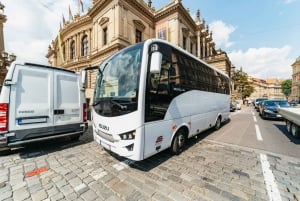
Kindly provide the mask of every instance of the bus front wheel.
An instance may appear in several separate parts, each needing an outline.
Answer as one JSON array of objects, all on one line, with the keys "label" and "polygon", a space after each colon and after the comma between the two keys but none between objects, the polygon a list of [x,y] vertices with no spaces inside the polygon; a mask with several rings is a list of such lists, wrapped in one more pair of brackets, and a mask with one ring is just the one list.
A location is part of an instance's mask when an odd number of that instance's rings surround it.
[{"label": "bus front wheel", "polygon": [[172,152],[177,155],[181,152],[182,152],[182,148],[185,146],[186,142],[186,134],[184,129],[179,129],[181,130],[178,130],[172,142],[171,149]]}]

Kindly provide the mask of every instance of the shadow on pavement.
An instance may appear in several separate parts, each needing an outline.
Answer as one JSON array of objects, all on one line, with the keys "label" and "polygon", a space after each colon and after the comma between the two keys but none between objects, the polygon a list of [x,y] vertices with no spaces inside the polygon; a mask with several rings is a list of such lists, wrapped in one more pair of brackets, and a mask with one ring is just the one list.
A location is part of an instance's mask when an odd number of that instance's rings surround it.
[{"label": "shadow on pavement", "polygon": [[49,140],[27,144],[23,146],[12,148],[10,150],[2,151],[0,152],[0,156],[2,156],[14,154],[19,154],[22,159],[31,158],[44,155],[58,151],[60,151],[64,149],[73,147],[88,143],[93,141],[92,130],[92,126],[89,126],[87,131],[82,135],[80,137],[78,140],[73,140],[69,137],[65,137]]},{"label": "shadow on pavement", "polygon": [[276,124],[276,123],[274,124],[277,129],[278,127],[278,131],[279,130],[285,135],[289,138],[289,140],[295,144],[300,144],[300,138],[296,138],[289,133],[288,132],[286,129],[286,126],[281,124]]},{"label": "shadow on pavement", "polygon": [[[178,157],[169,150],[171,149],[167,149],[146,159],[142,161],[133,161],[119,156],[111,152],[107,152],[109,153],[114,157],[120,161],[133,168],[137,169],[141,171],[147,172],[157,167],[162,164],[166,161],[173,157]],[[201,141],[207,137],[215,131],[213,128],[202,132],[195,136],[189,139],[188,140],[186,145],[182,151],[183,152],[187,151],[188,149]],[[231,121],[230,120],[221,125],[223,126],[222,127],[229,123]]]}]

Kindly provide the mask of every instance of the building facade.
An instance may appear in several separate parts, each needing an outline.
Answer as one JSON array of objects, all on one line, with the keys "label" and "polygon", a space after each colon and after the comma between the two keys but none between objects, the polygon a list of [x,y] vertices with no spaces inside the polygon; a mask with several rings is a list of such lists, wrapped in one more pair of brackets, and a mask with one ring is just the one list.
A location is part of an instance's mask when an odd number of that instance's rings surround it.
[{"label": "building facade", "polygon": [[292,87],[291,94],[289,98],[290,101],[299,101],[300,103],[300,55],[292,65]]},{"label": "building facade", "polygon": [[[65,22],[58,35],[52,42],[49,47],[47,57],[50,65],[55,66],[59,66],[71,70],[78,71],[89,66],[98,66],[104,59],[123,48],[150,38],[158,38],[166,40],[185,49],[206,62],[224,71],[230,76],[231,63],[227,55],[224,51],[215,49],[215,44],[210,31],[204,20],[200,18],[200,11],[198,10],[196,16],[196,20],[192,18],[188,10],[182,4],[181,0],[174,0],[162,8],[157,10],[152,8],[151,1],[145,2],[142,0],[93,0],[93,6],[83,15],[75,15],[73,20]],[[91,98],[94,85],[95,73],[90,73],[87,93],[87,97]]]},{"label": "building facade", "polygon": [[281,84],[284,80],[274,78],[270,78],[266,79],[267,80],[257,78],[249,77],[249,80],[251,84],[254,88],[254,91],[249,98],[250,99],[262,98],[262,97],[270,99],[286,99],[286,98],[282,92],[281,85]]}]

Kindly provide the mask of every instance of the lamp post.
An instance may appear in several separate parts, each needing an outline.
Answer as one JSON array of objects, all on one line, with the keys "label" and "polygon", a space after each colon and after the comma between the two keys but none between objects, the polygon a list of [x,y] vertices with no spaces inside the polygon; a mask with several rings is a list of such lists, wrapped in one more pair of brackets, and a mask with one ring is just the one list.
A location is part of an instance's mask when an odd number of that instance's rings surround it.
[{"label": "lamp post", "polygon": [[235,77],[235,66],[232,65],[231,68],[230,72],[230,76],[231,82],[230,81],[231,85],[231,97],[232,101],[234,101],[236,97],[236,94],[234,89],[235,85],[234,87]]}]

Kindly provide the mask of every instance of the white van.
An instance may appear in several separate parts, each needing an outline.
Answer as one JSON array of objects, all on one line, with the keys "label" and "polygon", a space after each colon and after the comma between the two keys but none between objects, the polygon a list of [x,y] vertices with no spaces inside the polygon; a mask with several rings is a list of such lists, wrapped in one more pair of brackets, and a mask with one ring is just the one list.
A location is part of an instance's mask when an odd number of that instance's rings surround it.
[{"label": "white van", "polygon": [[12,65],[9,69],[3,84],[0,96],[0,150],[33,142],[61,137],[69,136],[74,139],[78,139],[86,130],[87,126],[87,107],[84,89],[81,80],[80,74],[65,69],[28,63]]}]

